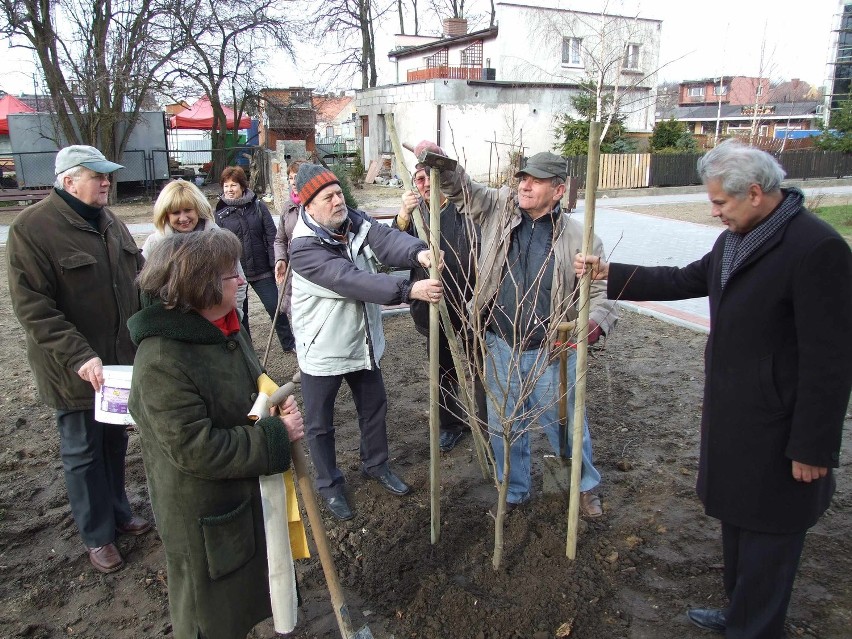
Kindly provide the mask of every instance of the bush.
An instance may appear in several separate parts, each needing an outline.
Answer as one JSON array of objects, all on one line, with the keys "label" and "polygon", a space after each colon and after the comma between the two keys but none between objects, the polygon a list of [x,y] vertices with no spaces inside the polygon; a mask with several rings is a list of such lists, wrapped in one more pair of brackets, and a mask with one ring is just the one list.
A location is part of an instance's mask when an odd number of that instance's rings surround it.
[{"label": "bush", "polygon": [[366,172],[364,166],[360,148],[357,148],[352,165],[349,170],[349,176],[351,179],[352,183],[355,188],[363,188]]},{"label": "bush", "polygon": [[352,194],[352,185],[345,167],[341,165],[333,165],[331,168],[332,172],[336,175],[340,183],[340,186],[343,193],[346,205],[352,208],[357,208],[358,202]]},{"label": "bush", "polygon": [[662,120],[656,123],[652,134],[649,141],[650,148],[653,153],[663,149],[673,148],[677,148],[678,140],[685,134],[689,135],[685,124],[672,118],[668,120]]}]

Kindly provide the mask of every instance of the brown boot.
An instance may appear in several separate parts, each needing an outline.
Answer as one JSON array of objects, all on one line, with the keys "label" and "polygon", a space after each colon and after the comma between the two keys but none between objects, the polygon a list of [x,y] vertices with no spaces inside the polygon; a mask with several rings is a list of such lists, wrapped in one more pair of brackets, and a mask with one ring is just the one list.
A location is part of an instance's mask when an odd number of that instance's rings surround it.
[{"label": "brown boot", "polygon": [[102,573],[108,574],[116,571],[120,569],[124,566],[124,561],[118,549],[113,542],[103,546],[92,548],[88,548],[89,559],[94,568]]},{"label": "brown boot", "polygon": [[580,492],[580,512],[584,517],[592,519],[597,518],[603,515],[603,511],[600,499],[597,495],[590,491]]}]

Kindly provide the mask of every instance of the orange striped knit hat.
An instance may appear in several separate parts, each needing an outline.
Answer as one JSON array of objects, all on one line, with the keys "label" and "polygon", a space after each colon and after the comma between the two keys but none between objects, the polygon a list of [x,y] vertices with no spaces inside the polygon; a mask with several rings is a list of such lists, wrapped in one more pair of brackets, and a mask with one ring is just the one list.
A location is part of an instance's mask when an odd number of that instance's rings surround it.
[{"label": "orange striped knit hat", "polygon": [[324,188],[333,184],[340,184],[339,180],[334,173],[320,165],[305,163],[299,169],[295,179],[298,196],[302,204],[306,206],[315,195]]}]

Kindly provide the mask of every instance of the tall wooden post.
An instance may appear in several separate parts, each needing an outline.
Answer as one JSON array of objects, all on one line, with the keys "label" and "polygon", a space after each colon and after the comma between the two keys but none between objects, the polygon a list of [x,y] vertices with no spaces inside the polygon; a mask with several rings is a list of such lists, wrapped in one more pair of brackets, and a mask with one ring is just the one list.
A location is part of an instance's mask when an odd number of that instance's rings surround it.
[{"label": "tall wooden post", "polygon": [[[430,406],[429,416],[430,442],[431,527],[431,543],[436,544],[440,537],[440,465],[438,461],[440,457],[439,439],[440,435],[440,415],[439,340],[440,324],[438,303],[431,303],[429,317]],[[440,180],[438,168],[430,168],[430,218],[429,227],[432,262],[429,272],[430,278],[440,280],[441,276],[439,268],[440,256]]]},{"label": "tall wooden post", "polygon": [[[591,273],[587,270],[580,283],[578,330],[574,412],[572,442],[572,455],[570,497],[568,512],[568,528],[566,544],[566,556],[573,560],[576,556],[582,462],[582,440],[584,428],[587,370],[589,305]],[[589,149],[586,179],[583,254],[590,254],[593,249],[595,204],[599,172],[601,123],[594,121],[590,123]]]}]

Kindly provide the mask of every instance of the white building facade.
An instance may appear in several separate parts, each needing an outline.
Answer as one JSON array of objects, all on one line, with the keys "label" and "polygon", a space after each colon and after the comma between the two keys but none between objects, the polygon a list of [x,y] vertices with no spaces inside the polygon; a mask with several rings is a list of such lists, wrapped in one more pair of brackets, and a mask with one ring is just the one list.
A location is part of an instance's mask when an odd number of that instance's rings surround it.
[{"label": "white building facade", "polygon": [[[438,142],[450,156],[458,157],[475,179],[501,182],[514,153],[526,156],[555,147],[555,127],[559,114],[577,116],[570,99],[586,91],[580,85],[598,79],[605,93],[615,94],[629,131],[647,133],[653,129],[661,21],[551,9],[504,2],[497,4],[497,28],[436,39],[409,37],[389,55],[393,70],[388,85],[356,92],[356,108],[360,123],[365,165],[392,154],[384,116],[392,113],[401,142],[414,144],[424,138]],[[408,153],[405,170],[412,170],[415,159]]]}]

